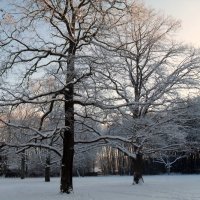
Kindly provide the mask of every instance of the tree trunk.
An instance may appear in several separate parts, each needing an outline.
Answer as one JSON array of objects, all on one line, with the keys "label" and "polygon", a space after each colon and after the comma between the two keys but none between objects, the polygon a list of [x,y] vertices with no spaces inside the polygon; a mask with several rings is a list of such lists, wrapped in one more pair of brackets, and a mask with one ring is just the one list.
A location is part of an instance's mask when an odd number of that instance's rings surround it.
[{"label": "tree trunk", "polygon": [[134,170],[133,177],[133,184],[137,184],[141,181],[143,181],[142,175],[143,169],[143,157],[141,153],[137,153],[136,156],[135,160],[134,158],[133,161],[133,172]]},{"label": "tree trunk", "polygon": [[73,136],[73,132],[69,131],[66,130],[64,134],[63,145],[63,155],[62,159],[61,174],[61,189],[60,187],[61,192],[66,193],[70,193],[73,189],[72,175],[73,169],[73,161],[74,151]]},{"label": "tree trunk", "polygon": [[74,88],[74,84],[72,83],[74,79],[74,63],[75,47],[73,43],[72,43],[69,49],[69,58],[67,64],[67,70],[66,83],[67,85],[66,90],[64,95],[65,101],[65,107],[64,105],[65,113],[65,128],[63,132],[63,153],[61,171],[61,184],[60,188],[61,192],[66,193],[70,193],[73,189],[72,174],[73,176],[73,167],[74,147],[74,106],[73,102]]},{"label": "tree trunk", "polygon": [[168,175],[170,175],[171,170],[171,166],[167,166],[166,169]]},{"label": "tree trunk", "polygon": [[46,159],[45,172],[45,182],[50,182],[50,156],[49,152]]},{"label": "tree trunk", "polygon": [[21,179],[23,179],[25,178],[26,167],[25,158],[25,151],[23,151],[21,155],[21,177],[20,175]]}]

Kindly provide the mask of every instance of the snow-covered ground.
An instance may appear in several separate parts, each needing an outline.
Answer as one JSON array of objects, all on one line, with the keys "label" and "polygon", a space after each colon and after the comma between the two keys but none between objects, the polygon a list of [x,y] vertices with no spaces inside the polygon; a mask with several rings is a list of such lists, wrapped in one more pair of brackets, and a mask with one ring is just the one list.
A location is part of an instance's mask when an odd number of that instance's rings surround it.
[{"label": "snow-covered ground", "polygon": [[145,183],[140,185],[131,185],[132,180],[132,176],[116,176],[98,177],[94,177],[74,178],[74,193],[69,195],[59,193],[59,178],[52,178],[50,183],[45,183],[42,178],[30,178],[23,180],[10,178],[6,179],[4,178],[0,178],[0,200],[169,200],[200,200],[200,175],[162,175],[158,176],[145,176],[144,179]]}]

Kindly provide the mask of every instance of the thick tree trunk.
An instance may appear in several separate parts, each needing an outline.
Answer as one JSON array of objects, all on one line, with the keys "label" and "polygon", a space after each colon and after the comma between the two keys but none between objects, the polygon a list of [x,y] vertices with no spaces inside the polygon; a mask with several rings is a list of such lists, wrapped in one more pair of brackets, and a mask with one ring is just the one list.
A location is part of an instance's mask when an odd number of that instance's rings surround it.
[{"label": "thick tree trunk", "polygon": [[72,83],[74,79],[74,63],[75,47],[73,43],[72,43],[69,49],[69,57],[67,65],[67,70],[66,83],[67,85],[66,90],[64,95],[65,101],[65,128],[63,132],[63,153],[61,171],[61,184],[60,188],[61,192],[66,193],[70,193],[73,189],[72,174],[73,176],[73,167],[74,147],[74,106],[73,102],[74,88],[74,84]]},{"label": "thick tree trunk", "polygon": [[137,154],[135,159],[133,159],[133,172],[134,170],[133,177],[133,184],[137,184],[141,181],[143,181],[142,175],[143,171],[143,158],[142,154],[138,153]]},{"label": "thick tree trunk", "polygon": [[72,175],[73,171],[73,165],[74,147],[74,141],[73,134],[72,130],[67,130],[64,132],[63,147],[63,153],[61,171],[61,186],[60,188],[61,192],[66,193],[70,193],[73,189]]},{"label": "thick tree trunk", "polygon": [[50,155],[48,154],[46,159],[45,172],[45,182],[50,182]]}]

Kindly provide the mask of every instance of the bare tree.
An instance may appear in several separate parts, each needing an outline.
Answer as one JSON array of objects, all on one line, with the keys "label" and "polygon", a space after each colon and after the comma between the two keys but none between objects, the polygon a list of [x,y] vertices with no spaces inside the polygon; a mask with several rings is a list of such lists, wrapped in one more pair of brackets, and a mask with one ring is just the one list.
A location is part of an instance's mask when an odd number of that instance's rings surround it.
[{"label": "bare tree", "polygon": [[168,175],[170,174],[172,165],[176,163],[179,160],[187,156],[183,154],[178,155],[174,154],[174,155],[171,154],[175,152],[168,153],[170,152],[166,152],[164,153],[159,153],[159,155],[157,155],[153,162],[158,162],[156,163],[164,164],[165,167]]},{"label": "bare tree", "polygon": [[[2,10],[1,29],[1,54],[5,59],[1,63],[1,74],[7,73],[12,78],[11,72],[23,67],[19,74],[23,78],[19,81],[19,76],[14,76],[16,87],[2,87],[3,96],[1,99],[1,105],[17,105],[23,103],[40,104],[45,104],[50,108],[42,115],[40,125],[37,132],[43,139],[44,135],[42,133],[43,123],[48,115],[53,109],[56,102],[61,101],[64,105],[64,123],[60,133],[63,139],[62,166],[60,191],[68,193],[73,189],[72,178],[72,170],[74,151],[74,105],[81,103],[73,100],[76,96],[75,87],[76,84],[90,75],[91,71],[90,67],[84,65],[80,67],[78,72],[75,65],[79,62],[82,54],[86,55],[87,49],[94,37],[97,37],[100,32],[99,30],[104,28],[105,24],[105,19],[114,12],[120,12],[125,6],[122,1],[114,1],[106,0],[98,1],[82,0],[78,1],[74,0],[67,0],[63,1],[57,0],[30,0],[26,1],[13,1],[14,7],[16,11],[12,14],[7,10]],[[39,91],[37,95],[31,94],[29,86],[30,80],[33,76],[41,76],[46,74],[45,70],[51,71],[56,79],[59,74],[59,88],[45,92]]]},{"label": "bare tree", "polygon": [[179,143],[163,143],[161,141],[171,137],[174,138],[180,138],[180,143],[183,143],[184,134],[180,131],[179,126],[175,121],[176,116],[166,117],[166,114],[172,105],[182,97],[183,90],[187,92],[191,89],[196,87],[199,74],[199,58],[198,51],[190,47],[179,44],[173,40],[173,35],[180,25],[179,22],[169,17],[162,16],[153,10],[148,9],[141,4],[127,8],[127,13],[126,18],[122,18],[121,26],[115,26],[106,38],[98,38],[94,43],[99,47],[94,49],[93,53],[96,55],[97,59],[94,65],[101,65],[101,68],[95,68],[98,86],[99,84],[102,91],[97,94],[99,99],[105,94],[102,101],[107,103],[108,108],[118,108],[107,117],[113,118],[113,135],[123,136],[128,140],[126,142],[132,145],[133,152],[128,151],[125,145],[121,145],[119,141],[111,144],[133,158],[135,175],[134,180],[141,178],[142,172],[142,156],[147,153],[169,149],[173,149],[179,146]]}]

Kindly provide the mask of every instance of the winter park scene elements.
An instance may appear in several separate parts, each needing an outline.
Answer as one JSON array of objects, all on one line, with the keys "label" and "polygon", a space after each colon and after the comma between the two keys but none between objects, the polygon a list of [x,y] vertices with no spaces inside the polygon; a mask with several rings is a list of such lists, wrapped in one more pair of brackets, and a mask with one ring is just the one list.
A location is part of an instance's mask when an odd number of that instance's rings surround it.
[{"label": "winter park scene elements", "polygon": [[[181,12],[173,13],[170,1],[168,6],[155,0],[97,0],[0,0],[0,177],[0,200],[35,200],[60,200],[64,199],[83,200],[127,200],[131,199],[144,200],[159,199],[195,200],[200,199],[199,183],[200,179],[200,53],[197,42],[193,45],[194,37],[189,41],[184,33],[188,35],[186,23],[187,15],[177,15]],[[191,1],[190,5],[184,0],[180,3],[175,2],[173,6],[182,9],[191,8],[195,12],[200,3]]]}]

